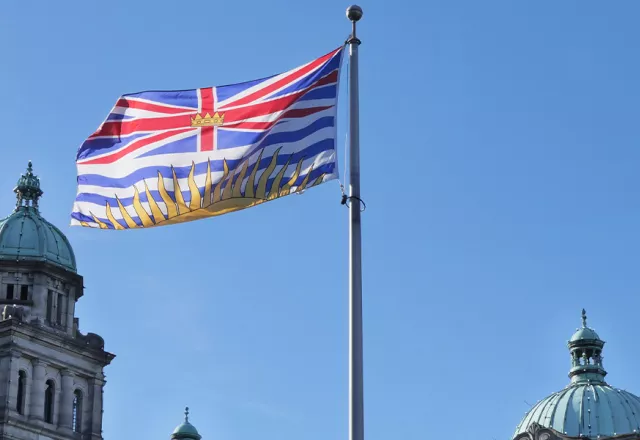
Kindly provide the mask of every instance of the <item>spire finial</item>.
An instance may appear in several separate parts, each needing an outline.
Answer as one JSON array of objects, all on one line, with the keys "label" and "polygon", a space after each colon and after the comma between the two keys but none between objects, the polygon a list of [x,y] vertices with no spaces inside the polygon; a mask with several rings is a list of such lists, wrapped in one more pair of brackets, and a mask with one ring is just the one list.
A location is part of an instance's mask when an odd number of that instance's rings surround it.
[{"label": "spire finial", "polygon": [[189,407],[185,407],[185,413],[184,411],[185,417],[185,422],[189,423],[188,415],[189,417]]},{"label": "spire finial", "polygon": [[582,324],[583,328],[586,328],[587,326],[587,318],[586,311],[583,307],[582,312]]}]

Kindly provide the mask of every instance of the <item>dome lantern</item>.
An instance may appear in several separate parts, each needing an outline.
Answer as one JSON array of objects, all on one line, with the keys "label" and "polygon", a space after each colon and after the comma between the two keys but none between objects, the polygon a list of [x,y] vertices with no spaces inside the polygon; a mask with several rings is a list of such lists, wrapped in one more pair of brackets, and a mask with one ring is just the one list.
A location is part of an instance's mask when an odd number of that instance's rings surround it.
[{"label": "dome lantern", "polygon": [[605,343],[598,335],[595,331],[587,326],[587,317],[585,309],[582,309],[582,327],[577,329],[569,341],[568,346],[571,355],[572,365],[569,375],[572,382],[578,382],[605,383],[604,378],[607,373],[603,366],[602,350]]},{"label": "dome lantern", "polygon": [[14,190],[16,194],[17,200],[16,209],[23,207],[33,207],[36,211],[38,208],[38,199],[42,196],[43,192],[40,187],[40,182],[38,177],[33,174],[32,162],[29,160],[27,169],[25,173],[21,175]]},{"label": "dome lantern", "polygon": [[198,432],[196,428],[189,422],[189,409],[187,406],[185,409],[185,419],[183,423],[176,427],[171,436],[171,440],[180,440],[184,439],[189,440],[200,440],[201,436]]}]

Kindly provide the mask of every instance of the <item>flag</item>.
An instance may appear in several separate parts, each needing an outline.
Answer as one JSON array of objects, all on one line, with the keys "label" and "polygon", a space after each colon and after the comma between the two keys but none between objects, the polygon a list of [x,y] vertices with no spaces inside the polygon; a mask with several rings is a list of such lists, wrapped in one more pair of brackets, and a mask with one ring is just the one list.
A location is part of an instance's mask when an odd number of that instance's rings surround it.
[{"label": "flag", "polygon": [[121,96],[103,123],[80,147],[77,154],[77,194],[71,216],[71,224],[104,229],[128,229],[150,227],[186,222],[236,211],[307,189],[338,177],[336,158],[336,111],[340,68],[343,54],[343,47],[287,72],[262,79],[232,85],[177,91],[148,91]]}]

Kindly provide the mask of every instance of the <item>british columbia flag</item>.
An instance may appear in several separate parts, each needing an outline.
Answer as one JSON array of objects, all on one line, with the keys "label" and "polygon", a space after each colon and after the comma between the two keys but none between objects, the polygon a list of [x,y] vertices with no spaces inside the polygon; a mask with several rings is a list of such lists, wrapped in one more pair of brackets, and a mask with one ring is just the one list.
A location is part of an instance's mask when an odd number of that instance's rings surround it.
[{"label": "british columbia flag", "polygon": [[339,77],[343,51],[341,47],[321,57],[287,72],[270,77],[238,84],[178,91],[149,91],[121,96],[101,126],[82,144],[77,153],[78,191],[71,216],[71,224],[108,229],[128,229],[178,223],[235,211],[302,190],[337,177],[336,152],[336,113]]}]

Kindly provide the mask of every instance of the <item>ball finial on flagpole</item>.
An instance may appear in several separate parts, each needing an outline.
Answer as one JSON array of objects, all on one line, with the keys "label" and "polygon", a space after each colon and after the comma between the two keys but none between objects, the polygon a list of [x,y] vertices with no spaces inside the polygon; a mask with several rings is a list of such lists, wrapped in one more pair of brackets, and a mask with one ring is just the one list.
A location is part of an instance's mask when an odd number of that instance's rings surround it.
[{"label": "ball finial on flagpole", "polygon": [[357,22],[358,21],[362,18],[363,12],[361,7],[357,5],[353,5],[349,7],[348,6],[346,13],[348,19],[353,22]]}]

